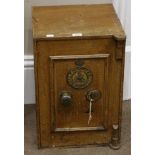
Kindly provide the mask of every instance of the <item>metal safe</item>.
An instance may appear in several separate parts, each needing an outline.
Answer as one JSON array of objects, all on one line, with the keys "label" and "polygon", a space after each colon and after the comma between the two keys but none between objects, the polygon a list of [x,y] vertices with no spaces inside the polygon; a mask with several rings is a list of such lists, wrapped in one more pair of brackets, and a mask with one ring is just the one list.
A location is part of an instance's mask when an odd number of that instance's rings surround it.
[{"label": "metal safe", "polygon": [[34,50],[35,68],[36,102],[37,122],[38,144],[39,148],[48,147],[77,146],[86,145],[109,145],[114,149],[118,149],[120,146],[121,124],[122,102],[123,83],[124,61],[125,35],[112,5],[110,4],[105,4],[103,5],[87,5],[65,6],[43,6],[33,7],[32,11],[33,25],[33,36]]}]

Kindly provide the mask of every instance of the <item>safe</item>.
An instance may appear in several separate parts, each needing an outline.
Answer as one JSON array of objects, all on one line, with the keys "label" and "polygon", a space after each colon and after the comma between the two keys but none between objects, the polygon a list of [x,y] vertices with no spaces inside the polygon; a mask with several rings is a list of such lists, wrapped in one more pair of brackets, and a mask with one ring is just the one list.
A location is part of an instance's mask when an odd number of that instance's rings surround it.
[{"label": "safe", "polygon": [[122,104],[123,82],[124,64],[125,34],[113,7],[111,4],[102,4],[98,5],[88,5],[44,6],[37,6],[32,8],[33,34],[34,55],[35,75],[36,97],[37,128],[38,142],[39,148],[50,147],[65,147],[89,145],[108,145],[114,149],[118,149],[120,146],[121,128]]}]

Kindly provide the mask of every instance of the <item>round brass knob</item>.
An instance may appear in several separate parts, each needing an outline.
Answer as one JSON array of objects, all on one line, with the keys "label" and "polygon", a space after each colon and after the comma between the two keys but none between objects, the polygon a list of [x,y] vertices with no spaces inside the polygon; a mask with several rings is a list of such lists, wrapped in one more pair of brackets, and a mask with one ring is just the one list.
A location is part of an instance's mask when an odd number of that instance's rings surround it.
[{"label": "round brass knob", "polygon": [[72,97],[71,93],[67,91],[63,91],[61,94],[61,98],[60,96],[61,100],[61,102],[65,107],[66,105],[66,107],[71,105],[72,103]]}]

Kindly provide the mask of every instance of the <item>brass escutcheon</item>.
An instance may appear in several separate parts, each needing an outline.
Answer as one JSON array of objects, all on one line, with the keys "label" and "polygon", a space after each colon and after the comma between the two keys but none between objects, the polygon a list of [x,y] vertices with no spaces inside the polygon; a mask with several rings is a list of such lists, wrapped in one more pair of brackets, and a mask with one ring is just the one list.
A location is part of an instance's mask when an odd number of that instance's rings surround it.
[{"label": "brass escutcheon", "polygon": [[98,90],[91,90],[87,92],[86,96],[89,101],[91,100],[95,101],[101,98],[101,92]]},{"label": "brass escutcheon", "polygon": [[67,81],[69,85],[73,88],[77,89],[81,89],[87,87],[92,81],[93,77],[93,73],[88,68],[82,67],[79,68],[79,67],[71,69],[70,69],[67,75]]}]

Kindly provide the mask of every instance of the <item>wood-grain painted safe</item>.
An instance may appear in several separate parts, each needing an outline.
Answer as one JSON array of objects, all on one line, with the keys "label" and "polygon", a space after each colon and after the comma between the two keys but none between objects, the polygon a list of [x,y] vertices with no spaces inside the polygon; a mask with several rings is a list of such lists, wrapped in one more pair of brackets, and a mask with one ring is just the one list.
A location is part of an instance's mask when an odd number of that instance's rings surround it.
[{"label": "wood-grain painted safe", "polygon": [[121,125],[122,101],[124,62],[125,34],[111,4],[106,4],[104,5],[88,5],[66,6],[53,6],[33,7],[32,11],[33,21],[33,36],[34,48],[35,68],[36,102],[38,141],[38,146],[42,148],[47,147],[77,146],[86,145],[102,145],[109,144],[114,149],[118,149],[120,145]]}]

